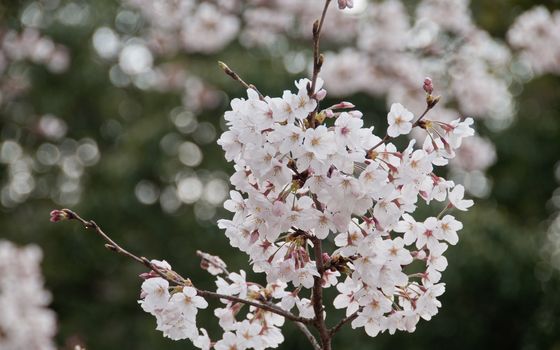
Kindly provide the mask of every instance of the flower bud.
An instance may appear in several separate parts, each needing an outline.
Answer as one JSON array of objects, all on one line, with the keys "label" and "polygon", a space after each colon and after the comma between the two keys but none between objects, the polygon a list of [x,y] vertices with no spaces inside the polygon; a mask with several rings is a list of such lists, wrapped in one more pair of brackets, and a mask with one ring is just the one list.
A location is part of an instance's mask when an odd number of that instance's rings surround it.
[{"label": "flower bud", "polygon": [[57,222],[71,219],[71,215],[65,210],[52,210],[50,213],[50,221],[53,222]]},{"label": "flower bud", "polygon": [[439,101],[441,97],[442,96],[438,96],[428,95],[426,99],[427,104],[430,109],[436,106]]},{"label": "flower bud", "polygon": [[327,108],[330,110],[345,109],[350,109],[355,107],[355,105],[351,103],[346,101],[343,101],[339,103],[331,106],[331,107]]},{"label": "flower bud", "polygon": [[432,94],[434,89],[432,79],[428,77],[427,76],[424,80],[423,87],[424,91],[428,94]]},{"label": "flower bud", "polygon": [[323,100],[326,96],[327,95],[327,91],[325,89],[321,89],[315,94],[315,98],[319,101]]},{"label": "flower bud", "polygon": [[338,5],[340,10],[347,8],[353,8],[353,0],[338,0]]},{"label": "flower bud", "polygon": [[321,112],[316,114],[315,117],[316,124],[320,125],[321,124],[324,122],[326,117],[327,117],[326,113],[323,111]]}]

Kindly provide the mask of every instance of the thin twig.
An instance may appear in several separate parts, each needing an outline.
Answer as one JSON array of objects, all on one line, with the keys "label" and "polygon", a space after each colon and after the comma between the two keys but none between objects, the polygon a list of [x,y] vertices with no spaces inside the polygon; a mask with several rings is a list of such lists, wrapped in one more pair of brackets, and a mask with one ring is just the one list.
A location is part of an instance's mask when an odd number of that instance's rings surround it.
[{"label": "thin twig", "polygon": [[312,345],[313,349],[316,350],[321,350],[321,347],[314,336],[304,324],[299,322],[295,322],[296,327],[301,330]]},{"label": "thin twig", "polygon": [[256,307],[279,315],[284,317],[292,321],[301,323],[305,324],[309,324],[313,323],[313,319],[304,318],[304,317],[297,316],[274,305],[252,301],[233,296],[221,294],[205,290],[197,289],[197,294],[204,297],[210,297],[229,300],[235,302],[237,302]]},{"label": "thin twig", "polygon": [[315,325],[319,332],[322,344],[322,350],[331,350],[331,337],[326,326],[323,311],[322,279],[324,271],[322,248],[322,244],[321,240],[312,236],[311,240],[314,246],[314,256],[319,276],[314,276],[314,283],[312,293],[312,302],[315,315]]},{"label": "thin twig", "polygon": [[417,120],[413,123],[412,127],[416,127],[419,126],[421,121],[434,106],[432,106],[428,104],[425,110],[424,111]]},{"label": "thin twig", "polygon": [[311,82],[311,86],[309,90],[309,95],[312,96],[315,94],[316,83],[323,63],[323,59],[320,53],[320,38],[322,29],[326,16],[328,8],[332,0],[326,0],[320,19],[314,23],[313,30],[313,73]]},{"label": "thin twig", "polygon": [[[110,250],[128,257],[146,266],[163,278],[171,282],[181,286],[189,286],[193,284],[189,280],[182,277],[174,271],[163,269],[152,263],[146,258],[137,256],[123,248],[113,240],[93,221],[84,219],[76,213],[69,209],[62,209],[67,215],[69,219],[77,220],[83,224],[86,229],[92,229],[107,242],[106,247]],[[274,305],[248,300],[233,296],[221,294],[196,288],[197,294],[204,297],[209,297],[228,300],[241,303],[252,306],[277,314],[295,322],[310,324],[315,320],[297,316]]]},{"label": "thin twig", "polygon": [[243,85],[246,89],[251,89],[258,93],[260,99],[264,101],[264,97],[258,89],[253,84],[249,84],[242,79],[238,74],[222,61],[218,61],[218,64],[221,69],[229,76]]},{"label": "thin twig", "polygon": [[358,315],[361,310],[361,307],[360,309],[349,316],[345,318],[340,321],[334,326],[330,329],[329,328],[329,333],[331,336],[338,332],[344,325],[350,322],[351,322],[358,317]]}]

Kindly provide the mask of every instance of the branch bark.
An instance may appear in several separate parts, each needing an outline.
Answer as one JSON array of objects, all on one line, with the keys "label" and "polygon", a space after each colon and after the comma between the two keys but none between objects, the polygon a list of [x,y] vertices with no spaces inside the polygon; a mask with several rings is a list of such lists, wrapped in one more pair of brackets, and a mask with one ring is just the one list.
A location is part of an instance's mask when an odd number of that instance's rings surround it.
[{"label": "branch bark", "polygon": [[324,267],[322,253],[322,244],[321,240],[315,237],[311,237],[311,240],[314,246],[314,256],[316,263],[316,265],[319,275],[314,277],[314,283],[312,293],[312,301],[315,314],[314,323],[319,332],[322,345],[322,350],[331,350],[331,336],[325,323],[323,312],[322,278],[324,271]]},{"label": "branch bark", "polygon": [[314,350],[322,350],[321,345],[317,342],[316,338],[312,335],[308,328],[302,323],[298,322],[295,322],[296,327],[303,333],[311,344]]},{"label": "branch bark", "polygon": [[311,96],[315,94],[316,82],[323,63],[323,59],[320,53],[320,38],[322,29],[326,16],[328,8],[332,0],[326,0],[320,19],[314,23],[313,30],[313,72],[309,94]]},{"label": "branch bark", "polygon": [[234,80],[238,81],[244,88],[254,90],[258,94],[260,99],[264,101],[264,97],[261,92],[257,89],[255,85],[246,83],[236,72],[227,66],[224,62],[218,61],[218,64],[221,69],[229,76]]},{"label": "branch bark", "polygon": [[362,309],[361,307],[360,309],[349,316],[343,319],[330,329],[329,330],[329,334],[332,336],[338,332],[344,325],[352,321],[357,318],[359,313]]},{"label": "branch bark", "polygon": [[[69,209],[62,209],[67,215],[68,219],[72,220],[76,220],[82,223],[86,229],[92,229],[107,242],[106,247],[110,250],[118,253],[130,258],[143,265],[149,268],[160,276],[168,281],[181,286],[189,286],[193,284],[189,280],[184,278],[174,271],[166,270],[160,268],[144,257],[139,257],[123,248],[113,240],[93,221],[84,219],[76,213]],[[203,297],[210,297],[220,299],[224,299],[245,304],[246,305],[253,306],[282,316],[289,320],[303,324],[312,324],[316,320],[297,316],[274,305],[248,300],[233,296],[221,294],[196,288],[197,294]]]}]

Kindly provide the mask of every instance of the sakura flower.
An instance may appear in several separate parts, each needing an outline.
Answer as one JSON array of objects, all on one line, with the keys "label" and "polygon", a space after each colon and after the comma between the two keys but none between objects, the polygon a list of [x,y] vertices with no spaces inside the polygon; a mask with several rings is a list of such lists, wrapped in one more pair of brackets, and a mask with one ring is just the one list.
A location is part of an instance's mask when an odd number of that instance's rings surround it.
[{"label": "sakura flower", "polygon": [[143,310],[149,313],[155,314],[159,310],[163,309],[169,301],[170,295],[168,288],[169,288],[169,282],[163,278],[158,277],[145,280],[142,285],[142,293],[143,299],[139,302]]},{"label": "sakura flower", "polygon": [[390,111],[387,118],[388,120],[389,126],[387,130],[387,134],[391,137],[396,137],[400,135],[410,133],[412,126],[411,122],[414,117],[414,115],[403,106],[399,103],[395,103],[391,105]]},{"label": "sakura flower", "polygon": [[464,193],[465,191],[463,186],[461,185],[456,185],[449,193],[448,198],[449,196],[450,205],[453,207],[459,209],[457,210],[465,211],[474,204],[473,200],[467,200],[463,199],[464,197]]},{"label": "sakura flower", "polygon": [[363,123],[363,119],[354,117],[349,114],[350,113],[343,112],[336,118],[335,125],[336,141],[342,145],[340,146],[347,146],[357,147],[359,144],[359,139],[358,130],[362,129]]},{"label": "sakura flower", "polygon": [[217,292],[221,294],[232,295],[238,295],[243,298],[245,298],[247,294],[247,290],[246,275],[245,271],[241,270],[239,274],[234,272],[230,273],[227,281],[218,276],[216,283],[218,287]]},{"label": "sakura flower", "polygon": [[185,316],[194,319],[199,309],[205,309],[208,305],[205,299],[197,295],[196,289],[192,287],[183,287],[182,292],[176,293],[172,295],[168,303],[177,310],[181,311]]},{"label": "sakura flower", "polygon": [[244,339],[245,338],[239,337],[235,334],[231,332],[227,332],[223,334],[223,338],[214,345],[214,350],[233,350],[231,349],[239,350],[243,350],[248,348]]},{"label": "sakura flower", "polygon": [[197,338],[193,340],[193,345],[202,350],[210,350],[211,346],[211,341],[206,330],[202,328],[200,330],[202,334],[200,334]]},{"label": "sakura flower", "polygon": [[247,320],[246,320],[237,325],[236,333],[238,338],[242,339],[244,345],[248,348],[259,348],[260,342],[259,337],[260,339],[260,332],[262,328],[258,325],[254,323],[251,323]]},{"label": "sakura flower", "polygon": [[424,285],[432,285],[438,282],[441,278],[441,272],[447,268],[448,262],[446,258],[443,254],[449,246],[443,243],[439,243],[430,250],[430,254],[427,259],[427,265],[426,276],[423,280]]},{"label": "sakura flower", "polygon": [[435,237],[439,240],[444,240],[453,245],[457,244],[459,239],[457,233],[457,231],[461,230],[463,227],[462,223],[458,221],[451,215],[446,215],[439,221],[437,226],[434,232]]},{"label": "sakura flower", "polygon": [[334,134],[330,130],[329,132],[323,124],[314,129],[312,128],[306,130],[305,134],[304,145],[304,149],[309,152],[311,152],[319,159],[324,159],[330,154],[334,154],[336,147]]},{"label": "sakura flower", "polygon": [[356,294],[361,288],[360,284],[357,283],[348,277],[344,282],[337,285],[337,290],[341,293],[334,299],[333,304],[335,308],[339,309],[346,308],[346,316],[350,315],[357,311],[359,307],[358,299]]},{"label": "sakura flower", "polygon": [[438,312],[438,308],[441,307],[441,302],[436,299],[436,298],[444,293],[445,289],[445,284],[441,283],[432,286],[427,289],[420,297],[417,302],[417,311],[420,316],[421,317],[426,320],[430,320]]},{"label": "sakura flower", "polygon": [[404,248],[404,241],[400,236],[392,240],[386,240],[385,243],[389,252],[388,257],[390,261],[394,261],[400,265],[407,265],[411,263],[413,259],[412,256],[408,250]]},{"label": "sakura flower", "polygon": [[375,337],[385,329],[382,323],[384,319],[377,316],[378,315],[373,315],[366,313],[360,313],[357,318],[352,321],[351,324],[352,328],[364,327],[367,334],[371,337]]},{"label": "sakura flower", "polygon": [[296,301],[296,305],[298,309],[299,313],[300,316],[308,318],[313,318],[315,313],[314,314],[313,305],[310,299],[304,298],[302,299],[297,299]]},{"label": "sakura flower", "polygon": [[433,217],[429,217],[424,221],[423,226],[423,231],[418,237],[416,244],[417,248],[420,249],[426,246],[430,249],[432,249],[439,243],[437,238],[435,236],[434,232],[436,231],[438,224],[437,218]]}]

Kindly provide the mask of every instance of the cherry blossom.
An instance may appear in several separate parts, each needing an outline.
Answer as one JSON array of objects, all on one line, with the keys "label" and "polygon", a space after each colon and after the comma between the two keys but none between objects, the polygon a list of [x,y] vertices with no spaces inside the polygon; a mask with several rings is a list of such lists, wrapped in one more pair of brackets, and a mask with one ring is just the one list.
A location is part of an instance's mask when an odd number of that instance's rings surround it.
[{"label": "cherry blossom", "polygon": [[404,135],[409,133],[412,129],[412,124],[411,122],[414,117],[414,115],[403,106],[399,103],[394,103],[391,107],[390,111],[387,118],[388,120],[389,126],[387,130],[387,134],[392,137],[396,137],[400,135]]},{"label": "cherry blossom", "polygon": [[[398,102],[393,103],[387,116],[388,126],[385,137],[378,136],[373,125],[365,125],[363,114],[350,102],[341,102],[326,108],[319,103],[328,95],[320,75],[324,58],[319,54],[319,36],[330,1],[325,1],[321,19],[313,26],[314,60],[312,78],[295,80],[295,90],[284,90],[280,96],[267,96],[243,80],[223,62],[219,67],[246,88],[246,97],[233,99],[224,115],[226,129],[217,142],[224,150],[226,160],[233,163],[230,197],[223,205],[233,217],[217,221],[231,245],[247,255],[252,272],[265,274],[265,284],[250,281],[250,271],[229,272],[222,259],[198,251],[203,267],[215,277],[216,292],[203,290],[196,283],[177,274],[167,262],[140,258],[118,246],[92,221],[86,221],[68,209],[52,212],[53,222],[67,217],[79,221],[105,239],[109,248],[132,258],[148,267],[151,271],[144,274],[139,303],[143,310],[155,316],[157,330],[173,340],[190,339],[196,347],[231,350],[276,348],[285,339],[280,331],[286,320],[293,321],[309,340],[315,350],[330,350],[332,337],[345,323],[362,329],[372,338],[383,332],[414,331],[420,319],[429,320],[438,313],[445,287],[440,281],[447,264],[444,254],[449,244],[456,245],[462,224],[449,214],[454,208],[465,212],[474,202],[464,198],[465,188],[434,174],[454,158],[464,139],[474,136],[473,118],[439,119],[435,109],[441,97],[432,95],[435,83],[420,76],[414,84],[420,92],[424,112],[414,121],[414,114]],[[224,332],[214,342],[197,323],[198,310],[209,307],[208,297],[220,302],[213,312]],[[337,292],[332,304],[347,314],[336,327],[327,328],[325,307],[330,301],[323,299],[323,289],[335,288]],[[403,148],[393,138],[411,133],[414,127],[425,141],[410,140]],[[424,204],[437,208],[438,215],[420,215],[415,210]],[[205,15],[199,24],[220,32],[220,24]],[[463,31],[468,23],[453,23],[439,19],[450,30]],[[382,4],[387,12],[403,11],[397,1]],[[210,4],[196,8],[191,5],[184,11],[219,11]],[[396,34],[407,22],[386,21]],[[352,8],[352,1],[339,1],[340,8]],[[445,6],[440,2],[431,0],[427,6]],[[316,328],[319,337],[315,338],[307,326]],[[418,104],[415,100],[409,108],[416,110]],[[332,239],[337,248],[328,250]],[[301,5],[302,1],[295,1],[292,6]]]},{"label": "cherry blossom", "polygon": [[0,295],[0,327],[1,331],[0,342],[0,349],[24,349],[55,350],[54,338],[56,331],[56,318],[54,312],[47,307],[51,299],[50,293],[43,288],[43,277],[40,270],[40,262],[42,258],[42,252],[37,246],[31,245],[19,247],[8,241],[0,240]]}]

